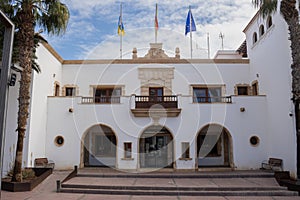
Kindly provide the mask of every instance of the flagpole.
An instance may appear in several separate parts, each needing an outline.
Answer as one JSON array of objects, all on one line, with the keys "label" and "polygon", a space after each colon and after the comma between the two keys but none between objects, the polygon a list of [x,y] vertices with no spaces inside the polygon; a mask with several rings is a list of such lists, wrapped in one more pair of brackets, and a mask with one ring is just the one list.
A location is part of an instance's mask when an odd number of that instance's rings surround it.
[{"label": "flagpole", "polygon": [[158,15],[157,17],[158,13],[158,5],[156,2],[156,6],[155,21],[155,43],[157,43],[158,28],[158,20],[157,22],[158,18],[157,20]]},{"label": "flagpole", "polygon": [[207,41],[208,55],[208,59],[210,59],[210,44],[209,37],[209,33],[207,33]]},{"label": "flagpole", "polygon": [[[120,59],[122,59],[122,40],[123,34],[121,31],[120,38]],[[120,19],[121,23],[123,23],[122,20],[122,2],[120,5]]]},{"label": "flagpole", "polygon": [[191,60],[192,58],[192,50],[193,52],[192,45],[192,17],[191,10],[191,6],[189,6],[189,13],[190,17],[189,15],[190,20],[189,24],[190,22],[189,30],[190,28],[190,41],[191,55]]}]

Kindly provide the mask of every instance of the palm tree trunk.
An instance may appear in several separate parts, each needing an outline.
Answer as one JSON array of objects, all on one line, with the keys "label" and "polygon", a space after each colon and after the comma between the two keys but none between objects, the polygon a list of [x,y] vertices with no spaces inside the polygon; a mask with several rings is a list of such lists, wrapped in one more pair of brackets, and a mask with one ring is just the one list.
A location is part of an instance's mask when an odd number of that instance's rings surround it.
[{"label": "palm tree trunk", "polygon": [[300,30],[299,17],[299,13],[297,9],[296,8],[296,0],[282,0],[280,7],[280,11],[282,14],[285,20],[288,25],[288,27],[290,34],[291,45],[292,57],[292,63],[291,67],[292,71],[292,85],[293,101],[295,102],[299,102],[300,100],[300,42],[299,44],[300,38]]},{"label": "palm tree trunk", "polygon": [[20,67],[24,70],[21,72],[21,76],[19,92],[19,98],[18,127],[17,129],[18,133],[18,137],[16,153],[15,162],[12,180],[18,182],[22,182],[22,170],[23,150],[23,146],[24,138],[26,131],[27,121],[29,114],[30,96],[30,92],[32,69],[32,60],[34,44],[34,17],[32,13],[32,5],[29,3],[23,3],[22,7],[22,11],[20,13],[19,18],[22,19],[22,24],[20,24],[20,29],[18,35],[20,43],[19,48],[19,55]]},{"label": "palm tree trunk", "polygon": [[292,72],[291,71],[292,77],[292,87],[293,101],[295,105],[295,115],[296,127],[297,147],[297,173],[298,179],[300,176],[300,118],[299,114],[300,92],[300,42],[299,44],[300,38],[300,34],[299,13],[296,7],[296,0],[282,0],[280,7],[280,11],[284,18],[288,26],[290,36],[292,56],[292,62],[291,66]]}]

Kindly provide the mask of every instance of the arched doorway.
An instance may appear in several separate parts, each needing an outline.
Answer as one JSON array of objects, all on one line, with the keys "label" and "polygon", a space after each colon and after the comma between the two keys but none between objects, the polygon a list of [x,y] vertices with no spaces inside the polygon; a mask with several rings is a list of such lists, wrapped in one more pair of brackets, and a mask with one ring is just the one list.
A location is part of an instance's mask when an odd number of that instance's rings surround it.
[{"label": "arched doorway", "polygon": [[222,126],[214,124],[210,124],[201,129],[197,137],[197,149],[198,167],[230,167],[232,164],[232,140],[230,135],[228,131]]},{"label": "arched doorway", "polygon": [[95,125],[88,130],[84,137],[83,141],[84,141],[83,146],[84,150],[83,157],[84,167],[94,166],[101,167],[115,167],[116,165],[116,149],[117,141],[116,136],[110,127],[103,125]]},{"label": "arched doorway", "polygon": [[173,160],[174,162],[173,155],[173,137],[169,131],[164,127],[160,126],[151,126],[146,129],[142,134],[139,140],[139,151],[140,167],[143,168],[160,168],[173,167]]}]

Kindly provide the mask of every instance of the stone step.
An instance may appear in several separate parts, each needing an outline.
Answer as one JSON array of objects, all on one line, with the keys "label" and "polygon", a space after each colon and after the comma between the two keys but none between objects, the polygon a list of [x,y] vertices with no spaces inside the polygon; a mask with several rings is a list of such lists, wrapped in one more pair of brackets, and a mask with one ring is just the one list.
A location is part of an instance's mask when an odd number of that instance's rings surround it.
[{"label": "stone step", "polygon": [[206,172],[184,173],[80,173],[80,172],[75,176],[80,177],[101,178],[272,178],[274,177],[274,173],[266,172],[259,172],[255,173],[251,172],[238,172],[234,171],[230,172]]},{"label": "stone step", "polygon": [[62,188],[75,189],[94,189],[121,190],[153,190],[174,191],[224,191],[250,191],[248,190],[255,191],[281,191],[285,189],[284,187],[276,186],[269,187],[265,186],[259,187],[215,187],[201,186],[195,187],[188,186],[190,187],[180,186],[175,186],[171,187],[165,186],[124,186],[104,185],[94,185],[74,184],[61,184]]},{"label": "stone step", "polygon": [[298,193],[285,190],[272,190],[258,191],[254,191],[249,188],[249,190],[239,191],[233,191],[228,188],[228,190],[220,191],[195,191],[177,190],[173,191],[155,190],[126,190],[104,189],[95,189],[73,188],[62,188],[61,187],[60,192],[65,193],[72,193],[91,194],[95,194],[118,195],[132,195],[155,196],[297,196],[297,194]]}]

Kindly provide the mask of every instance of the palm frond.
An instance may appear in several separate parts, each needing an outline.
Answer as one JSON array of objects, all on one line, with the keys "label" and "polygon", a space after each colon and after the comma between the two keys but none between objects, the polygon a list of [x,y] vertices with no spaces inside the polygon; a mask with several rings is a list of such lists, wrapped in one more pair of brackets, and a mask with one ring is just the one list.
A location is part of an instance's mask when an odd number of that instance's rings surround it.
[{"label": "palm frond", "polygon": [[42,27],[46,32],[52,35],[60,35],[64,34],[67,28],[68,23],[70,15],[69,11],[66,5],[57,0],[46,0],[44,6],[39,8],[40,12],[40,16],[37,19],[38,25]]},{"label": "palm frond", "polygon": [[259,12],[262,17],[265,18],[270,15],[277,11],[277,8],[278,0],[252,0],[252,4],[253,4],[255,8],[259,8]]}]

